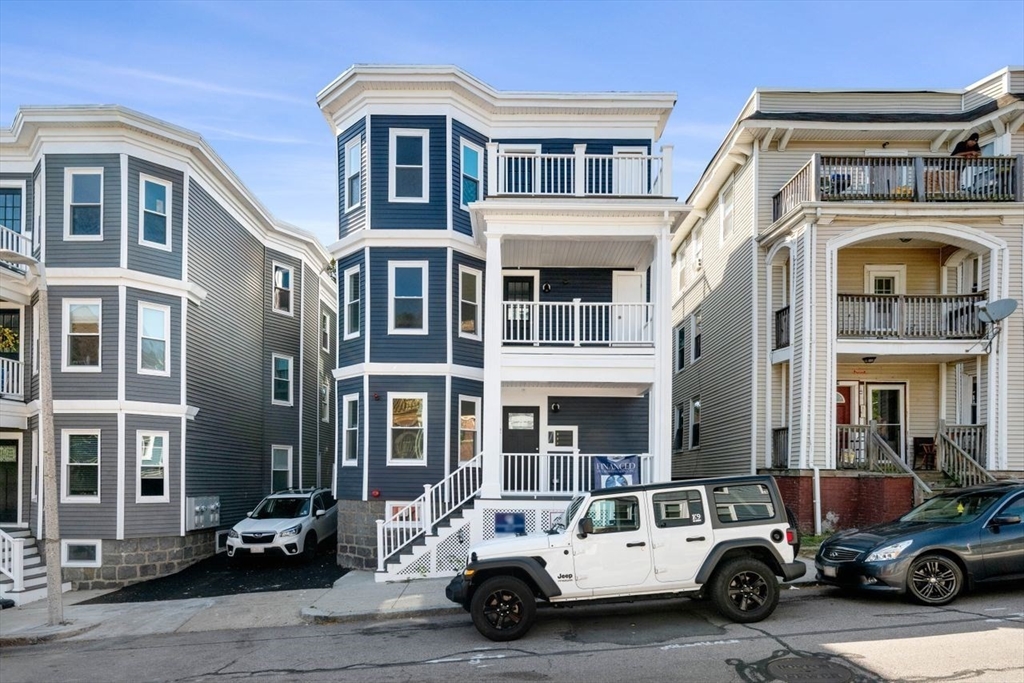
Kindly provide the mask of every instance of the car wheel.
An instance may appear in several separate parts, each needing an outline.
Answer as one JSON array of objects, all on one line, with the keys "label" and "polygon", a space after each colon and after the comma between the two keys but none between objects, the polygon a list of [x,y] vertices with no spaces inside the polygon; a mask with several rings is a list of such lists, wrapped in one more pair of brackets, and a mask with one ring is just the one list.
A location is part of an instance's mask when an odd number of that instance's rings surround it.
[{"label": "car wheel", "polygon": [[305,562],[311,562],[316,555],[318,544],[317,534],[313,531],[309,531],[306,536],[304,541],[302,557]]},{"label": "car wheel", "polygon": [[737,623],[750,623],[763,620],[773,612],[777,605],[779,598],[778,582],[775,575],[763,561],[747,557],[740,557],[729,560],[717,569],[712,579],[711,597],[717,609],[725,618]]},{"label": "car wheel", "polygon": [[481,634],[493,641],[509,641],[518,639],[525,635],[533,625],[536,613],[536,603],[532,590],[521,580],[507,576],[499,576],[488,579],[474,592],[471,602],[470,611],[474,625]]},{"label": "car wheel", "polygon": [[925,555],[915,560],[910,568],[907,579],[908,592],[914,601],[922,604],[936,606],[948,604],[954,600],[963,587],[963,573],[954,560],[941,555]]}]

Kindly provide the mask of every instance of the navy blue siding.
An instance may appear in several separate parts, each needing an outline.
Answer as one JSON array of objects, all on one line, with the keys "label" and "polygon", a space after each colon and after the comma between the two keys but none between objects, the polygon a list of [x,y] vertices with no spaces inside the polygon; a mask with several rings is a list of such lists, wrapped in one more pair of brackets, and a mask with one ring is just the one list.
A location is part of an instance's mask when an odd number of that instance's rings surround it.
[{"label": "navy blue siding", "polygon": [[646,147],[649,153],[652,142],[648,139],[571,139],[563,138],[541,139],[532,139],[508,139],[496,140],[500,144],[540,144],[542,153],[559,154],[573,154],[575,144],[586,144],[586,154],[612,154],[615,147]]},{"label": "navy blue siding", "polygon": [[[363,377],[356,377],[337,382],[336,389],[337,400],[336,405],[337,410],[338,440],[337,497],[341,499],[362,500],[364,459],[363,453],[365,440],[363,381]],[[353,466],[344,466],[341,459],[343,446],[345,417],[342,412],[344,404],[343,397],[350,394],[359,394],[359,422],[357,456],[357,464]]]},{"label": "navy blue siding", "polygon": [[[374,362],[442,363],[447,361],[447,288],[446,284],[447,254],[445,248],[372,248],[370,252],[370,275],[369,279],[371,296],[371,339],[370,360]],[[427,283],[429,293],[426,312],[428,335],[388,335],[389,262],[429,261]]]},{"label": "navy blue siding", "polygon": [[461,144],[463,138],[479,146],[483,151],[480,160],[481,168],[480,199],[484,198],[487,181],[486,146],[488,138],[458,121],[453,119],[452,127],[452,217],[453,229],[457,232],[472,236],[472,229],[469,212],[461,208],[462,201],[461,192],[462,183],[461,170]]},{"label": "navy blue siding", "polygon": [[[371,187],[371,229],[447,229],[447,189],[448,177],[446,123],[446,116],[392,116],[376,115],[371,117],[370,147]],[[428,169],[429,203],[389,203],[389,150],[390,132],[392,128],[429,130],[429,165]]]},{"label": "navy blue siding", "polygon": [[[118,399],[119,333],[119,301],[118,288],[114,286],[59,286],[49,288],[49,322],[53,396],[58,400],[114,400]],[[62,356],[67,350],[62,347],[63,303],[65,299],[97,299],[101,300],[100,372],[62,371]]]},{"label": "navy blue siding", "polygon": [[[453,336],[452,353],[453,364],[482,368],[483,364],[484,292],[485,265],[483,261],[463,254],[457,251],[453,251],[452,268],[452,317],[451,332]],[[460,294],[459,267],[461,265],[478,270],[480,279],[479,324],[479,333],[480,339],[476,340],[459,336],[459,320],[461,307]]]},{"label": "navy blue siding", "polygon": [[[609,269],[588,269],[554,268],[540,270],[539,281],[540,290],[538,299],[542,302],[569,302],[578,297],[585,302],[611,302],[613,271]],[[544,284],[550,285],[550,292],[544,292]]]},{"label": "navy blue siding", "polygon": [[[360,120],[338,136],[337,142],[338,146],[339,200],[339,239],[354,231],[365,227],[366,213],[366,168],[367,148],[365,140],[365,118]],[[360,179],[360,205],[346,212],[347,201],[346,186],[345,148],[348,142],[357,136],[363,139],[361,156],[362,164]]]},{"label": "navy blue siding", "polygon": [[[183,173],[129,156],[128,161],[127,205],[128,217],[128,268],[175,279],[181,279],[183,206],[184,191]],[[171,250],[167,251],[139,244],[140,214],[141,173],[172,184],[169,198],[171,211],[168,221]]]},{"label": "navy blue siding", "polygon": [[[444,476],[445,410],[445,378],[437,376],[371,376],[369,387],[369,454],[369,490],[379,490],[381,500],[412,500],[423,494],[423,484],[435,484]],[[387,441],[390,437],[390,430],[387,422],[389,393],[427,392],[427,429],[426,466],[387,466]]]},{"label": "navy blue siding", "polygon": [[[97,154],[57,155],[46,155],[45,221],[46,227],[46,267],[120,267],[121,208],[120,193],[121,179],[120,156],[116,154]],[[64,241],[65,208],[65,167],[103,168],[102,209],[102,240],[94,241],[86,240]]]},{"label": "navy blue siding", "polygon": [[480,398],[477,427],[477,450],[481,449],[483,409],[483,382],[454,376],[451,381],[451,422],[449,426],[451,430],[451,451],[449,455],[452,471],[459,466],[459,453],[460,413],[459,396]]},{"label": "navy blue siding", "polygon": [[[578,446],[582,454],[640,454],[648,451],[649,439],[648,400],[646,396],[633,398],[613,397],[551,396],[548,401],[548,426],[578,426]],[[551,403],[559,403],[560,409],[558,413],[551,412]]]},{"label": "navy blue siding", "polygon": [[[151,401],[175,404],[181,404],[181,366],[180,357],[181,325],[181,298],[175,296],[131,288],[126,289],[125,340],[125,398],[131,401]],[[167,342],[170,346],[170,375],[166,377],[139,373],[138,366],[138,352],[139,306],[140,302],[155,304],[170,307],[170,317]]]},{"label": "navy blue siding", "polygon": [[[339,292],[337,333],[339,342],[337,363],[339,368],[364,362],[365,358],[366,310],[365,304],[366,298],[366,278],[367,274],[364,259],[364,251],[360,250],[345,257],[338,262],[338,272]],[[360,314],[359,335],[348,340],[345,339],[346,317],[348,313],[345,300],[347,283],[345,279],[345,270],[358,265],[360,269]],[[385,279],[385,292],[381,295],[386,296],[386,288],[387,284]]]}]

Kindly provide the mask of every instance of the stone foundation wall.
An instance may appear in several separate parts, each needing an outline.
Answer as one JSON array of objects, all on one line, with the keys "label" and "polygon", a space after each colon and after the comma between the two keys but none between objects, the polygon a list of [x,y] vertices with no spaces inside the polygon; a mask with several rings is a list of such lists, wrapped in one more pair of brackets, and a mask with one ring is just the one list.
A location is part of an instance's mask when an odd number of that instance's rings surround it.
[{"label": "stone foundation wall", "polygon": [[[201,560],[213,555],[215,551],[215,531],[192,532],[184,536],[116,540],[102,539],[102,567],[63,567],[63,580],[72,583],[72,589],[80,590],[117,588],[145,580],[175,573]],[[40,552],[44,552],[44,542],[40,540]]]},{"label": "stone foundation wall", "polygon": [[338,508],[337,561],[339,566],[354,569],[377,570],[377,520],[385,517],[385,502],[378,500],[366,501],[338,500]]}]

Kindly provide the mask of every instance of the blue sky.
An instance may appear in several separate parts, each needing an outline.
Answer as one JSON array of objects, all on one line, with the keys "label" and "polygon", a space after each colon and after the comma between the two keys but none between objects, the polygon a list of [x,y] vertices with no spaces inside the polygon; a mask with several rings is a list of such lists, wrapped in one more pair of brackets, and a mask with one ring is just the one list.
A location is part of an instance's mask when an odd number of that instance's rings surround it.
[{"label": "blue sky", "polygon": [[456,64],[499,90],[650,90],[678,92],[678,103],[662,142],[676,144],[676,189],[685,198],[754,87],[961,88],[1005,66],[1024,64],[1024,0],[991,0],[968,2],[493,2],[95,2],[0,2],[0,125],[8,126],[22,104],[121,104],[201,133],[256,195],[279,218],[311,231],[327,245],[336,238],[335,150],[330,130],[314,101],[317,92],[353,63]]}]

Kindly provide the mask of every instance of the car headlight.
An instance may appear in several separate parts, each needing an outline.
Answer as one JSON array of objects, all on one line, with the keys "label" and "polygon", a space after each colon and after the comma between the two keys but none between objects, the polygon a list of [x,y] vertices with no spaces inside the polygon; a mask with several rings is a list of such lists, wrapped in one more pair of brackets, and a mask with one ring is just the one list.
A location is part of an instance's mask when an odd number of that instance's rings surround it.
[{"label": "car headlight", "polygon": [[228,535],[228,538],[237,538],[239,537],[239,533],[233,528],[228,531],[227,537]]},{"label": "car headlight", "polygon": [[869,554],[865,561],[870,562],[886,561],[893,560],[899,557],[902,552],[912,544],[913,540],[908,540],[884,547],[874,551]]},{"label": "car headlight", "polygon": [[279,533],[283,537],[297,536],[301,531],[302,527],[301,523],[296,525],[288,528]]}]

